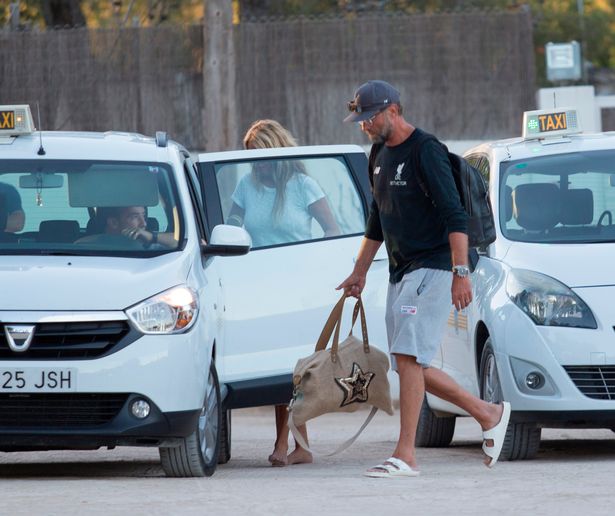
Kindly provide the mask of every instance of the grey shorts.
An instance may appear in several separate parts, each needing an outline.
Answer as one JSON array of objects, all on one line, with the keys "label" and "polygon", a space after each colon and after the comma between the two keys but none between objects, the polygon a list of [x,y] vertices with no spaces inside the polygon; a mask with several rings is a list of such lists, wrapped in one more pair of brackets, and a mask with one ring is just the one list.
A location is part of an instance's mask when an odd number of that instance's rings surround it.
[{"label": "grey shorts", "polygon": [[451,298],[452,272],[443,270],[421,268],[405,275],[399,283],[389,283],[386,311],[386,323],[389,349],[391,354],[392,370],[398,370],[394,354],[414,356],[420,365],[427,368],[437,354],[452,305]]}]

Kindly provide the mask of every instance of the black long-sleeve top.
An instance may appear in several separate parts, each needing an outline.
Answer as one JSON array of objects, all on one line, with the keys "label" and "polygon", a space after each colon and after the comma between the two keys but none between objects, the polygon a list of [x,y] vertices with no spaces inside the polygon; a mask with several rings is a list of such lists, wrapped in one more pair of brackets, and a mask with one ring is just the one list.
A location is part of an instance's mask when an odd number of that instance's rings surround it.
[{"label": "black long-sleeve top", "polygon": [[[447,270],[452,270],[451,253],[448,236],[452,232],[467,233],[467,215],[461,203],[445,148],[436,140],[417,128],[405,141],[395,147],[379,146],[373,148],[370,160],[370,176],[373,192],[373,199],[365,234],[368,239],[385,242],[389,258],[390,282],[399,282],[404,274],[423,267]],[[418,173],[430,196],[426,196],[417,179]]]}]

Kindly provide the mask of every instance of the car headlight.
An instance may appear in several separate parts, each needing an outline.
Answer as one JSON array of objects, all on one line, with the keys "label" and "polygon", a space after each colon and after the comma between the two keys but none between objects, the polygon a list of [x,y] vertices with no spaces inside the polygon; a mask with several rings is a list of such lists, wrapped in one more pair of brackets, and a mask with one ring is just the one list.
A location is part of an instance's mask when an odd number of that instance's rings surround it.
[{"label": "car headlight", "polygon": [[177,286],[154,296],[130,308],[126,311],[129,318],[140,331],[147,334],[171,334],[184,332],[190,328],[196,319],[199,307],[197,295],[194,290],[186,286]]},{"label": "car headlight", "polygon": [[529,316],[535,324],[545,326],[559,326],[597,329],[597,323],[591,311],[584,301],[565,285],[551,277],[533,271],[518,269],[514,269],[509,272],[506,285],[506,291],[511,300]]}]

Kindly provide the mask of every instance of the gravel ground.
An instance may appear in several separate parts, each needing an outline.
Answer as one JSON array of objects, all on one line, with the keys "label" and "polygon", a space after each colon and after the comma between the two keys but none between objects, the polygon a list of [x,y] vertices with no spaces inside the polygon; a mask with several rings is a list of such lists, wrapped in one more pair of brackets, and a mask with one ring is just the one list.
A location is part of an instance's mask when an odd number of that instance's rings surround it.
[{"label": "gravel ground", "polygon": [[[272,448],[274,429],[273,408],[237,411],[233,413],[233,457],[228,464],[220,466],[213,477],[198,479],[164,479],[156,448],[120,448],[113,450],[0,454],[0,514],[57,515],[88,514],[174,514],[323,515],[356,512],[366,515],[394,512],[423,515],[509,514],[538,513],[542,515],[612,515],[615,498],[611,484],[615,467],[615,434],[609,430],[544,430],[541,451],[534,461],[500,462],[492,471],[482,464],[479,426],[468,418],[458,419],[454,441],[448,449],[419,449],[419,458],[422,474],[417,478],[371,479],[362,476],[362,471],[388,457],[396,441],[398,418],[379,413],[352,448],[335,457],[317,457],[314,464],[273,468],[265,461]],[[324,451],[331,449],[357,429],[366,412],[324,416],[308,425],[313,448]]]}]

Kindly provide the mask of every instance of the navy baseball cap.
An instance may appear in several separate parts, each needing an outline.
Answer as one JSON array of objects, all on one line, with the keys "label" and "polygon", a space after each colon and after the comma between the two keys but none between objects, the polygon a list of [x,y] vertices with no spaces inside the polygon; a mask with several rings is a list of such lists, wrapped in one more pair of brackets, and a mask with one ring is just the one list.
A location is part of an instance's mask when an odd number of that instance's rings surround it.
[{"label": "navy baseball cap", "polygon": [[381,80],[371,80],[361,85],[356,91],[354,99],[348,103],[348,109],[351,113],[344,119],[344,122],[360,122],[368,119],[374,115],[386,109],[390,104],[400,104],[400,93],[390,84]]}]

